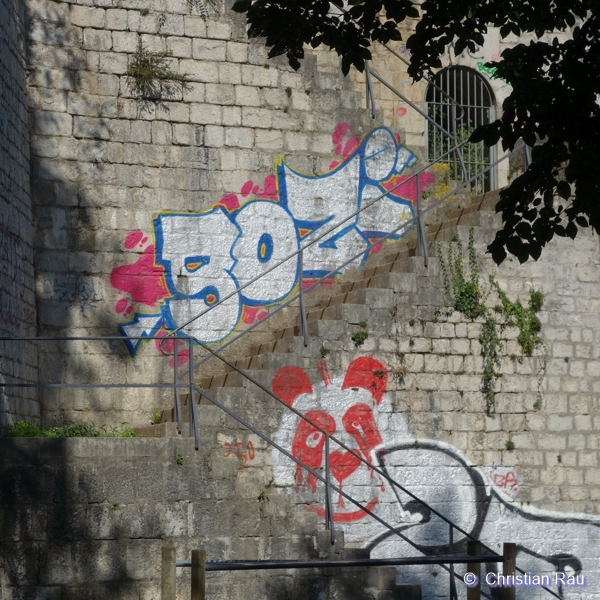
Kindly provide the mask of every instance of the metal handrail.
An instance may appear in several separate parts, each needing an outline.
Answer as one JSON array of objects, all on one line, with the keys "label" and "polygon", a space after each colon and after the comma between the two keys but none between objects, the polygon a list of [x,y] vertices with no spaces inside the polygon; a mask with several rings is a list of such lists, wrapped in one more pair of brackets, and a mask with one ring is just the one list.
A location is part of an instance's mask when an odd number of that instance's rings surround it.
[{"label": "metal handrail", "polygon": [[[336,275],[339,271],[382,242],[406,228],[413,226],[417,221],[417,215],[369,245],[359,253],[337,266],[304,289],[305,294],[313,290],[324,281]],[[299,294],[293,294],[285,301],[280,304],[261,320],[254,323],[217,348],[215,352],[220,352],[246,335],[298,299]],[[433,204],[421,211],[421,217],[437,207],[447,199],[468,185],[483,173],[487,172],[523,148],[525,144],[521,144],[511,152],[498,159],[481,172],[455,188]],[[202,359],[194,365],[194,370],[212,358],[213,350],[207,348],[211,355]],[[202,316],[218,304],[214,305],[196,317]],[[174,334],[181,329],[177,329],[170,333]],[[282,263],[278,263],[273,269],[277,267]]]},{"label": "metal handrail", "polygon": [[457,144],[457,140],[456,135],[449,132],[441,125],[400,92],[374,71],[371,68],[369,73],[405,102],[414,109],[429,122],[435,126],[454,141],[455,145],[449,152],[457,152],[462,169],[464,178],[468,177],[462,154],[459,149],[464,143]]},{"label": "metal handrail", "polygon": [[[289,260],[297,256],[302,251],[312,246],[337,229],[342,225],[379,201],[395,190],[421,174],[454,151],[457,148],[452,148],[433,161],[383,193],[333,225],[322,233],[284,258],[274,265],[266,269],[258,275],[238,287],[232,292],[222,298],[164,336],[165,341],[169,338],[175,336],[187,326],[236,295],[242,290],[256,282],[269,273],[275,270]],[[473,177],[436,202],[428,210],[435,207],[471,182],[476,179]],[[359,254],[353,260],[362,255],[373,246],[370,246]],[[465,140],[456,147],[461,147],[469,141]],[[501,162],[504,158],[494,162],[492,166]],[[391,234],[387,234],[380,239],[387,239]],[[397,232],[404,227],[403,226],[396,229],[392,234]],[[415,218],[406,222],[412,224]],[[338,270],[349,263],[345,262]],[[263,321],[271,316],[269,314]],[[315,287],[311,286],[306,291]]]},{"label": "metal handrail", "polygon": [[[194,394],[198,393],[280,452],[314,476],[318,480],[325,484],[327,490],[333,490],[413,547],[422,552],[424,551],[401,532],[402,529],[407,529],[416,524],[408,524],[401,528],[394,527],[335,485],[331,483],[327,466],[325,476],[319,473],[279,445],[244,419],[220,403],[204,390],[195,385],[193,378],[193,369],[191,360],[188,365],[189,382],[179,384],[176,378],[173,384],[144,384],[134,383],[113,385],[109,384],[36,384],[0,383],[0,387],[63,387],[67,388],[80,387],[98,387],[161,388],[170,387],[177,391],[179,387],[189,387],[190,393],[190,433],[194,432],[196,449],[199,449],[199,433]],[[455,528],[468,539],[479,541],[401,485],[380,469],[374,466],[334,437],[327,434],[326,442],[333,440],[371,468],[390,483],[424,506],[449,525],[450,537],[449,547],[452,548],[452,532]],[[7,342],[38,341],[78,341],[101,340],[119,340],[120,336],[107,336],[73,337],[63,336],[33,337],[29,336],[24,338],[0,337],[0,341]],[[334,544],[333,517],[330,496],[326,505],[332,538]],[[454,579],[459,577],[450,566],[440,565],[451,575],[451,590],[454,589]],[[318,430],[324,431],[292,407],[287,407]],[[271,396],[282,402],[268,390],[243,373],[239,371]],[[161,339],[163,336],[132,336],[133,339]],[[502,555],[480,542],[482,547],[497,557]],[[194,336],[186,336],[192,353]],[[176,410],[180,411],[178,394],[175,393]],[[561,597],[546,587],[542,588],[558,598]],[[523,570],[515,568],[523,574]],[[487,562],[493,562],[492,558]]]},{"label": "metal handrail", "polygon": [[[205,561],[205,571],[219,571],[276,569],[337,567],[390,566],[461,564],[474,563],[478,564],[491,563],[498,563],[498,557],[503,555],[490,555],[472,556],[467,554],[445,555],[410,557],[383,559],[334,559],[302,560],[287,559],[279,560],[241,560],[219,561]],[[176,567],[192,567],[192,560],[176,560]]]}]

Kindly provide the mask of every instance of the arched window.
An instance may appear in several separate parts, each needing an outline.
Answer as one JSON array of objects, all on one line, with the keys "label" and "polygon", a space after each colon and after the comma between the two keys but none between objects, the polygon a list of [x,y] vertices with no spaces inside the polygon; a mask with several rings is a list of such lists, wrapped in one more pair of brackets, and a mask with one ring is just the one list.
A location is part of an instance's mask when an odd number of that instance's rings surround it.
[{"label": "arched window", "polygon": [[[466,140],[477,126],[495,121],[493,92],[482,76],[472,69],[460,66],[452,66],[437,73],[433,82],[428,87],[426,97],[426,106],[427,114],[451,135],[446,134],[431,122],[427,123],[427,135],[428,157],[432,161],[442,156],[458,144]],[[452,152],[440,161],[449,165],[449,178],[453,180],[464,181],[476,176],[495,160],[494,148],[488,148],[481,142],[476,144],[466,144],[461,147],[462,165],[458,152]],[[479,176],[471,184],[472,192],[478,194],[494,189],[496,185],[495,170],[491,170]]]}]

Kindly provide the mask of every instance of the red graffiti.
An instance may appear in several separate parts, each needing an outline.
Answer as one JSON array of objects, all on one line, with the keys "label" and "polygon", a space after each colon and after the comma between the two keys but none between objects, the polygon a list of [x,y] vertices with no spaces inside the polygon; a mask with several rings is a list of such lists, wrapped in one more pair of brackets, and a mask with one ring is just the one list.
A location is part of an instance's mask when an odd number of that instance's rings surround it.
[{"label": "red graffiti", "polygon": [[331,384],[331,379],[330,374],[328,368],[328,363],[327,359],[323,358],[317,362],[317,369],[326,387]]},{"label": "red graffiti", "polygon": [[515,472],[511,470],[503,474],[499,473],[493,473],[493,482],[497,487],[513,492],[519,492],[518,480]]},{"label": "red graffiti", "polygon": [[[306,418],[316,424],[322,432],[303,419],[298,424],[293,438],[291,453],[313,471],[324,467],[325,437],[323,431],[330,435],[337,435],[343,431],[357,444],[353,452],[337,449],[329,452],[329,471],[342,491],[344,482],[363,465],[358,455],[372,461],[374,450],[382,445],[383,441],[371,407],[363,402],[358,402],[346,409],[340,420],[336,420],[333,415],[323,410],[312,410],[305,413]],[[387,387],[388,375],[387,369],[378,361],[369,357],[362,357],[355,360],[350,364],[342,385],[342,390],[349,388],[362,388],[368,391],[379,405]],[[272,386],[273,391],[290,406],[300,395],[312,393],[312,385],[306,373],[298,367],[283,367],[277,371],[273,379]],[[317,491],[317,478],[297,464],[295,476],[296,491]],[[365,514],[362,510],[348,512],[341,493],[337,501],[334,519],[341,522],[351,522],[364,518]],[[316,364],[326,387],[331,383],[326,359],[322,359]],[[374,508],[378,501],[376,497],[369,500],[366,506],[370,511]],[[316,507],[310,507],[321,515],[323,509]],[[369,468],[371,479],[374,473]]]},{"label": "red graffiti", "polygon": [[289,366],[283,367],[276,372],[272,382],[272,389],[275,394],[288,405],[291,406],[294,400],[300,395],[304,393],[312,393],[313,388],[310,379],[304,370],[298,367]]},{"label": "red graffiti", "polygon": [[247,452],[242,452],[243,442],[241,441],[236,441],[235,443],[225,442],[223,447],[227,448],[227,452],[224,456],[226,458],[232,456],[237,458],[242,459],[244,467],[246,465],[248,460],[252,461],[255,457],[255,450],[252,441],[248,440],[246,444],[246,448]]},{"label": "red graffiti", "polygon": [[110,284],[117,289],[129,293],[134,302],[152,306],[169,295],[166,285],[163,267],[154,265],[154,245],[149,245],[144,250],[139,259],[134,263],[117,267],[110,274]]},{"label": "red graffiti", "polygon": [[378,361],[369,357],[361,357],[352,362],[347,372],[342,386],[342,390],[355,387],[367,389],[379,404],[387,387],[388,376],[387,369]]}]

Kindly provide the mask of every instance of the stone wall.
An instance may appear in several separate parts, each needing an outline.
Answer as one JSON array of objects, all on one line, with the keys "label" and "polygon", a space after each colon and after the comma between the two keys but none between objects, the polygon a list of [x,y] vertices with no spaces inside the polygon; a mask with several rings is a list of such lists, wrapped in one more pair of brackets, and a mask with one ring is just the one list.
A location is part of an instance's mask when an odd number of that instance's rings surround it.
[{"label": "stone wall", "polygon": [[[197,293],[182,290],[184,284],[164,276],[173,257],[162,252],[156,217],[161,214],[200,216],[219,204],[212,228],[223,232],[217,269],[234,270],[228,253],[242,226],[237,210],[254,199],[283,202],[281,161],[304,179],[317,178],[315,194],[328,193],[327,202],[350,212],[373,192],[356,194],[362,184],[351,176],[327,178],[329,173],[353,154],[362,140],[363,159],[370,128],[385,125],[396,137],[394,143],[424,157],[425,127],[422,117],[383,85],[374,82],[376,114],[372,121],[365,105],[364,75],[353,71],[343,78],[337,55],[324,50],[309,51],[299,73],[290,69],[283,58],[269,60],[263,42],[246,38],[243,18],[221,3],[205,21],[186,1],[153,2],[141,8],[135,0],[91,6],[73,2],[38,0],[29,2],[29,99],[32,116],[32,194],[36,207],[36,282],[40,335],[123,335],[125,343],[114,342],[108,351],[102,343],[74,344],[40,343],[40,380],[48,382],[127,383],[166,383],[172,380],[167,345],[129,343],[128,336],[161,333],[178,325],[215,295],[209,292],[174,316],[163,299]],[[110,426],[125,421],[139,425],[146,423],[152,410],[164,403],[165,394],[127,390],[118,395],[91,391],[43,392],[44,420],[81,418]],[[167,62],[174,72],[187,75],[188,84],[164,89],[161,100],[135,98],[126,73],[141,43],[147,51],[168,53]],[[377,47],[372,66],[410,100],[422,106],[427,86],[409,82],[400,59]],[[271,296],[239,306],[237,330],[244,329],[273,305]],[[178,260],[192,254],[209,255],[207,249],[190,248],[189,233],[177,225],[174,234],[184,240],[177,244],[165,241],[162,251],[175,251]],[[502,44],[494,34],[479,55],[459,57],[457,62],[473,66],[502,50]],[[304,211],[290,211],[298,237],[309,219],[316,228],[320,208]],[[427,181],[429,196],[438,198],[449,189],[436,172]],[[372,214],[370,227],[361,226],[360,237],[400,215]],[[255,206],[245,214],[247,223],[269,222],[266,216]],[[507,87],[497,80],[488,80],[500,103]],[[254,268],[239,261],[235,277]],[[417,196],[414,185],[404,193],[403,202]],[[352,244],[346,235],[339,256]],[[270,257],[272,261],[281,258],[283,247]],[[392,171],[391,181],[401,173],[404,167]],[[272,320],[256,336],[268,333]],[[160,315],[166,327],[158,326],[156,315]],[[201,219],[178,219],[189,224]]]},{"label": "stone wall", "polygon": [[[3,0],[0,4],[0,262],[0,336],[35,336],[36,308],[34,289],[32,205],[29,190],[29,143],[25,72],[26,49],[25,10],[23,3],[11,0]],[[33,344],[0,342],[0,382],[35,382],[37,377],[37,349]],[[0,388],[0,437],[6,424],[20,418],[39,421],[40,411],[35,392],[13,388]]]},{"label": "stone wall", "polygon": [[[291,157],[294,168],[307,173],[324,172],[332,157],[331,135],[338,123],[350,121],[359,134],[371,121],[360,107],[362,94],[338,73],[338,61],[328,54],[309,55],[301,72],[295,73],[281,61],[268,61],[263,44],[247,41],[242,20],[223,7],[205,22],[185,1],[150,4],[142,10],[137,2],[123,2],[118,8],[45,1],[29,3],[31,23],[29,44],[31,72],[29,98],[34,120],[32,136],[33,172],[32,194],[38,208],[36,255],[40,334],[120,335],[116,325],[132,320],[131,311],[156,312],[156,299],[145,290],[117,289],[110,282],[114,269],[141,260],[152,265],[152,218],[162,211],[189,212],[204,210],[231,194],[239,194],[250,179],[265,195],[265,178],[272,173],[277,156]],[[128,365],[129,350],[116,342],[109,352],[92,344],[85,349],[89,361],[97,353],[97,361],[83,364],[81,349],[43,345],[40,380],[67,381],[69,374],[84,371],[97,381],[170,381],[173,373],[152,344],[144,344],[136,366]],[[125,71],[140,40],[149,51],[169,51],[172,70],[188,74],[190,84],[162,102],[137,102],[128,87]],[[116,398],[97,398],[88,407],[97,423],[146,422],[152,408],[160,404],[156,395],[125,394]],[[65,393],[59,403],[55,395],[45,394],[44,405],[50,418],[59,407],[86,410],[76,393]]]},{"label": "stone wall", "polygon": [[[9,600],[40,598],[106,600],[159,600],[161,593],[161,547],[176,546],[177,560],[190,560],[191,549],[204,548],[210,561],[234,560],[340,558],[344,553],[343,533],[339,533],[334,546],[315,513],[295,512],[288,497],[276,495],[267,468],[271,456],[257,437],[225,424],[216,411],[207,407],[203,414],[214,423],[203,430],[203,445],[197,453],[188,440],[94,439],[47,440],[0,440],[0,491],[3,509],[0,518],[0,599]],[[279,600],[348,598],[354,600],[386,600],[396,587],[393,567],[345,571],[317,569],[290,571],[215,572],[207,574],[207,596],[216,600],[247,597]],[[190,598],[190,569],[177,568],[177,598]],[[253,451],[243,460],[228,452],[222,441],[238,439]]]}]

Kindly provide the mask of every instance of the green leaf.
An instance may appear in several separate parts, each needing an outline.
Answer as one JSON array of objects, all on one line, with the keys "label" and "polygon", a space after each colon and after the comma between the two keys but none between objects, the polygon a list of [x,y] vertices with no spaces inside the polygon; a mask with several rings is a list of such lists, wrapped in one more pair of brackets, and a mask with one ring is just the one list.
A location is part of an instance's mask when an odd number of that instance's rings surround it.
[{"label": "green leaf", "polygon": [[236,0],[232,7],[232,11],[243,13],[247,12],[250,8],[252,3],[251,0]]},{"label": "green leaf", "polygon": [[571,193],[571,187],[568,182],[563,180],[559,182],[556,188],[557,194],[562,198],[566,200],[570,199]]}]

